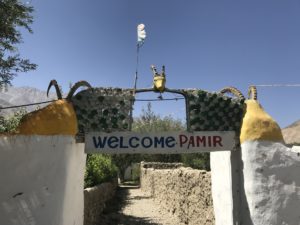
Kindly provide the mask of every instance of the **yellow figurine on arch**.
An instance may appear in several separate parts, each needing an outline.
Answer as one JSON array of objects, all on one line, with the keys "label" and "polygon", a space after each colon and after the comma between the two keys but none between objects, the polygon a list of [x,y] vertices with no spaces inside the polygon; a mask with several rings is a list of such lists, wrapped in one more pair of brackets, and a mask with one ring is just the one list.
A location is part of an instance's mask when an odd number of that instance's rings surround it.
[{"label": "yellow figurine on arch", "polygon": [[154,65],[151,65],[151,69],[153,73],[153,88],[157,91],[162,92],[160,93],[164,92],[165,88],[166,78],[165,71],[165,67],[163,64],[162,68],[162,72],[160,75],[157,71]]}]

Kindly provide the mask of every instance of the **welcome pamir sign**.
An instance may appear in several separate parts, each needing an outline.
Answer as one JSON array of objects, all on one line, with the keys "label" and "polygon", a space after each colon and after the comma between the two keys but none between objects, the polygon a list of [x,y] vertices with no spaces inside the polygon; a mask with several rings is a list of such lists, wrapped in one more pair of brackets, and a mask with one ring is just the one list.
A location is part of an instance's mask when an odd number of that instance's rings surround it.
[{"label": "welcome pamir sign", "polygon": [[235,144],[235,132],[231,131],[207,131],[203,132],[169,132],[147,133],[125,132],[112,132],[114,133],[92,132],[85,135],[85,152],[88,153],[129,154],[141,153],[146,154],[168,154],[187,153],[208,152],[226,150],[234,150]]}]

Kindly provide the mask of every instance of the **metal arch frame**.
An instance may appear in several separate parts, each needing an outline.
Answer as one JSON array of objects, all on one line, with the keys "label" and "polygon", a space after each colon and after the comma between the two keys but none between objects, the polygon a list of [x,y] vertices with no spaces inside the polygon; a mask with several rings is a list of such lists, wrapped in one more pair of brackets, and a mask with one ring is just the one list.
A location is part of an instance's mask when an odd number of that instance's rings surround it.
[{"label": "metal arch frame", "polygon": [[[139,89],[134,89],[132,90],[133,96],[137,93],[151,92],[160,93],[168,92],[169,93],[174,93],[179,94],[183,96],[185,100],[186,116],[186,125],[187,131],[190,131],[190,125],[189,120],[190,122],[190,117],[188,107],[189,107],[187,95],[185,91],[178,89],[171,89],[165,88],[163,92],[157,91],[156,89],[152,88],[143,88]],[[133,105],[134,103],[134,99],[132,104]],[[132,111],[131,109],[131,113],[132,115]],[[131,131],[131,126],[130,129]]]}]

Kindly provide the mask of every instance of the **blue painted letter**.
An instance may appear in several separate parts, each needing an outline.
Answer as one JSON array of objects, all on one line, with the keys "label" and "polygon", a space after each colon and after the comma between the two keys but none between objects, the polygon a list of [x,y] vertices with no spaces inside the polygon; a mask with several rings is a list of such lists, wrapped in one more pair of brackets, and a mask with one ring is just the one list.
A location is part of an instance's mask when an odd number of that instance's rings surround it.
[{"label": "blue painted letter", "polygon": [[98,144],[96,138],[97,137],[93,136],[93,141],[95,148],[100,148],[98,147],[103,148],[104,148],[106,143],[107,138],[106,135],[103,139],[102,141],[102,139],[99,135],[98,138]]}]

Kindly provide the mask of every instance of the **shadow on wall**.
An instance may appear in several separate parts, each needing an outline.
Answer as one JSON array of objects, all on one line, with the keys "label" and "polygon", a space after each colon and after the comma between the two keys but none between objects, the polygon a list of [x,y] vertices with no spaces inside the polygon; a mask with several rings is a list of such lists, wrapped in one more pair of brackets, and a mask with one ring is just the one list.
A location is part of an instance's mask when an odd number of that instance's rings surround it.
[{"label": "shadow on wall", "polygon": [[[250,211],[248,205],[249,204],[247,198],[244,185],[245,179],[244,175],[242,171],[244,170],[244,164],[242,160],[242,152],[240,151],[238,151],[234,153],[236,158],[231,161],[236,160],[239,162],[240,167],[238,171],[239,175],[240,176],[233,176],[232,180],[233,179],[237,179],[240,178],[240,186],[239,184],[240,192],[240,197],[241,205],[235,205],[232,207],[239,207],[239,209],[234,208],[234,211],[240,214],[241,215],[236,217],[239,218],[243,218],[242,221],[238,221],[243,224],[244,223],[248,225],[254,225],[252,220],[251,217]],[[231,172],[234,173],[234,171]]]},{"label": "shadow on wall", "polygon": [[[125,225],[161,225],[161,223],[153,223],[153,220],[151,223],[151,219],[144,219],[136,217],[125,215],[121,215],[120,222],[119,220],[120,224]],[[110,225],[115,225],[115,223],[111,223]]]}]

